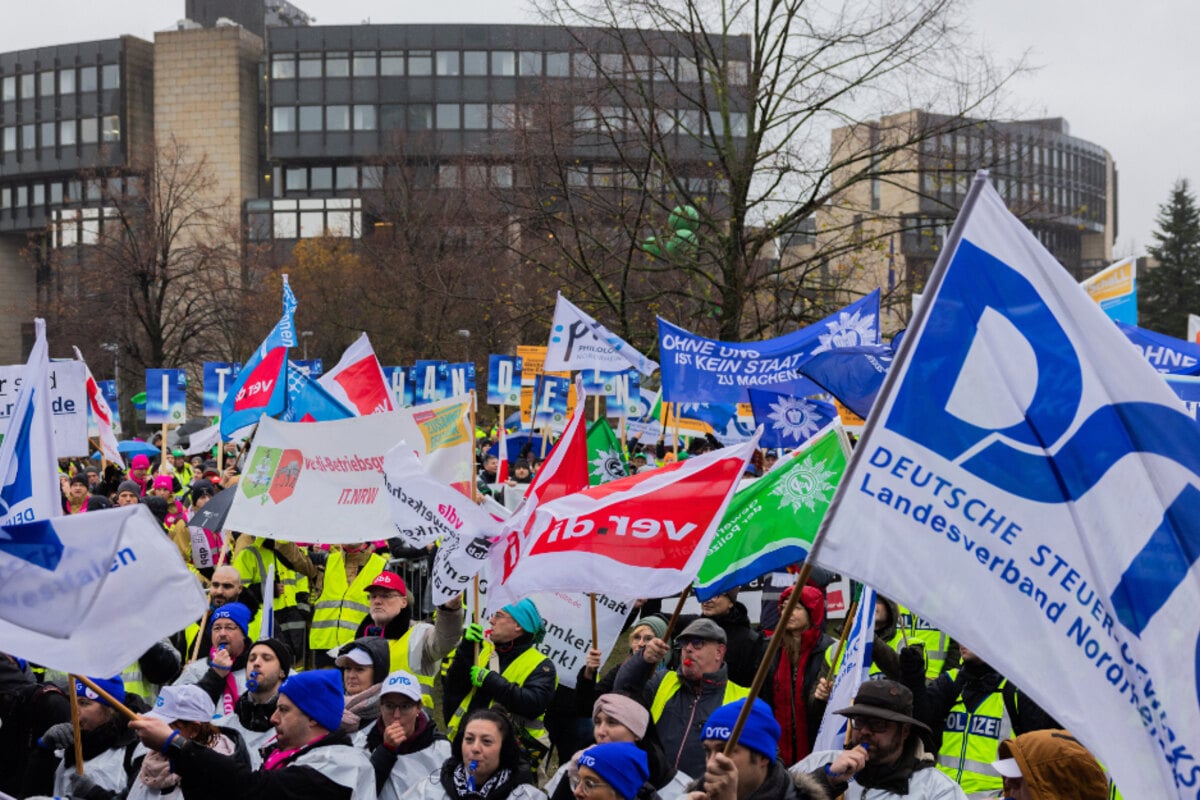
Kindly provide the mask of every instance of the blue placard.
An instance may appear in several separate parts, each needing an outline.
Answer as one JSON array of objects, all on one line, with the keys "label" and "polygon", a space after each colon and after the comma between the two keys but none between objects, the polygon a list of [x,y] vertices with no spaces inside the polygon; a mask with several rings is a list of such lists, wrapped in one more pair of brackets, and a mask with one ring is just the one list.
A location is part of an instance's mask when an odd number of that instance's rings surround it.
[{"label": "blue placard", "polygon": [[323,372],[323,363],[321,358],[306,360],[293,360],[291,363],[311,378],[317,378],[321,376]]},{"label": "blue placard", "polygon": [[393,400],[393,405],[397,408],[411,407],[414,403],[414,390],[412,378],[413,367],[393,366],[391,367],[382,367],[383,373]]},{"label": "blue placard", "polygon": [[443,360],[416,360],[411,379],[413,384],[414,406],[446,398],[445,392],[448,385],[448,377],[446,371],[447,362]]},{"label": "blue placard", "polygon": [[640,382],[640,374],[635,370],[629,370],[624,372],[609,374],[600,388],[606,399],[606,416],[610,417],[631,416],[640,416],[646,412],[641,403]]},{"label": "blue placard", "polygon": [[147,369],[146,374],[146,423],[151,424],[164,424],[177,425],[187,420],[186,398],[187,380],[185,371],[181,369]]},{"label": "blue placard", "polygon": [[452,397],[465,394],[476,389],[476,367],[473,362],[450,363],[446,367],[446,378],[445,397]]},{"label": "blue placard", "polygon": [[520,394],[523,364],[522,357],[491,354],[489,358],[487,393],[487,404],[497,405],[516,406],[520,404]]},{"label": "blue placard", "polygon": [[570,379],[565,377],[559,377],[547,375],[540,375],[537,380],[535,388],[535,406],[533,422],[535,426],[548,425],[553,428],[565,426],[570,388]]},{"label": "blue placard", "polygon": [[202,372],[203,381],[202,406],[202,413],[206,416],[214,416],[219,415],[221,406],[241,367],[240,362],[204,362]]}]

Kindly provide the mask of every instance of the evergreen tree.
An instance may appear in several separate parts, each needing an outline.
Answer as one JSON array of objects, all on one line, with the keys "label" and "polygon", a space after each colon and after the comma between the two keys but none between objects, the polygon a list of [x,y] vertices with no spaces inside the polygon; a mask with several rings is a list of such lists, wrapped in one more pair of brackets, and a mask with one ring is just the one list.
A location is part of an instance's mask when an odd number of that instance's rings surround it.
[{"label": "evergreen tree", "polygon": [[1159,266],[1138,275],[1139,325],[1174,337],[1186,338],[1189,313],[1200,314],[1200,211],[1187,179],[1179,179],[1173,188],[1169,200],[1161,206],[1157,220],[1158,229],[1152,234],[1158,244],[1148,248],[1150,255],[1159,262]]}]

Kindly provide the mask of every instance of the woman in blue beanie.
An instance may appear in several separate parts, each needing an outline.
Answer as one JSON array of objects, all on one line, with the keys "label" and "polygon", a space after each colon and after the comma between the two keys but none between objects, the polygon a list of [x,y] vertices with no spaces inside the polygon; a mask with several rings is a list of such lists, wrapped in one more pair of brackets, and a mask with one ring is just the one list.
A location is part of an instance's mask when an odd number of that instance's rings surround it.
[{"label": "woman in blue beanie", "polygon": [[546,796],[533,785],[527,764],[523,758],[515,727],[506,715],[491,709],[480,709],[465,716],[460,732],[451,745],[451,756],[438,771],[409,790],[401,800],[546,800]]},{"label": "woman in blue beanie", "polygon": [[629,800],[657,798],[654,788],[646,783],[650,775],[646,753],[631,742],[611,742],[596,745],[586,750],[576,759],[578,774],[571,779],[572,789],[575,800]]}]

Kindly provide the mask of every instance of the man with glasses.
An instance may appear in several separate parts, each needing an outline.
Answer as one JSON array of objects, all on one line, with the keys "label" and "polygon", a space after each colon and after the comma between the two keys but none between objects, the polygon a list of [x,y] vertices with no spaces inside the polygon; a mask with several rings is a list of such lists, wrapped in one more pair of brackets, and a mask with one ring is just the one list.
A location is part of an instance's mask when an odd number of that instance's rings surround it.
[{"label": "man with glasses", "polygon": [[380,718],[367,737],[366,745],[370,754],[380,800],[396,800],[408,789],[438,770],[451,754],[450,744],[432,722],[422,705],[422,688],[417,676],[405,670],[397,670],[388,675],[380,689]]},{"label": "man with glasses", "polygon": [[925,751],[920,732],[929,733],[928,726],[913,717],[913,694],[902,684],[888,680],[865,681],[858,690],[853,705],[832,712],[849,718],[851,727],[850,750],[814,752],[790,769],[793,773],[804,772],[824,783],[831,797],[843,793],[846,800],[859,800],[869,792],[872,800],[891,798],[919,798],[923,800],[965,800],[965,795],[958,785],[935,767],[933,756]]},{"label": "man with glasses", "polygon": [[251,613],[245,605],[236,602],[223,604],[213,612],[210,618],[209,631],[212,644],[211,650],[186,666],[174,685],[199,684],[203,678],[206,684],[220,686],[220,691],[215,697],[217,719],[233,713],[236,702],[245,690],[246,680],[246,666],[250,644],[248,635]]},{"label": "man with glasses", "polygon": [[676,770],[694,778],[704,773],[705,757],[701,736],[704,722],[717,708],[748,696],[748,689],[729,681],[725,664],[726,634],[714,621],[701,617],[685,627],[676,639],[681,648],[680,664],[676,670],[655,674],[656,665],[669,656],[670,646],[662,639],[654,638],[640,650],[632,654],[621,667],[616,679],[614,689],[640,698],[649,709],[668,760]]}]

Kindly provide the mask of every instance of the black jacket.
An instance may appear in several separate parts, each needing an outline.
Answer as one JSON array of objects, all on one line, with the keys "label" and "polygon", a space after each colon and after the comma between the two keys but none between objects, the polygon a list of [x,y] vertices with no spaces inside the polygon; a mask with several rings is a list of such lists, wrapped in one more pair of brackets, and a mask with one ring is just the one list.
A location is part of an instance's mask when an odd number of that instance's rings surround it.
[{"label": "black jacket", "polygon": [[52,684],[41,685],[8,658],[0,655],[0,755],[4,767],[0,769],[0,791],[15,797],[53,794],[55,764],[53,759],[37,759],[37,740],[54,724],[70,720],[70,704],[67,695]]},{"label": "black jacket", "polygon": [[[167,751],[172,770],[181,777],[181,787],[187,800],[293,800],[298,797],[307,800],[350,800],[352,790],[334,782],[310,766],[284,764],[270,771],[263,770],[253,771],[248,765],[191,742],[179,743],[178,737]],[[351,745],[349,734],[334,732],[301,749],[287,761],[293,760],[314,749],[334,745]]]},{"label": "black jacket", "polygon": [[[517,657],[533,646],[533,637],[526,633],[507,645],[496,648],[500,668],[488,676],[471,701],[469,711],[486,707],[493,701],[502,706],[512,714],[531,720],[536,719],[544,713],[552,701],[557,683],[556,671],[552,661],[547,659],[521,684],[510,683],[500,675]],[[469,672],[474,664],[474,644],[464,639],[457,649],[444,681],[444,713],[447,724],[472,687]]]}]

